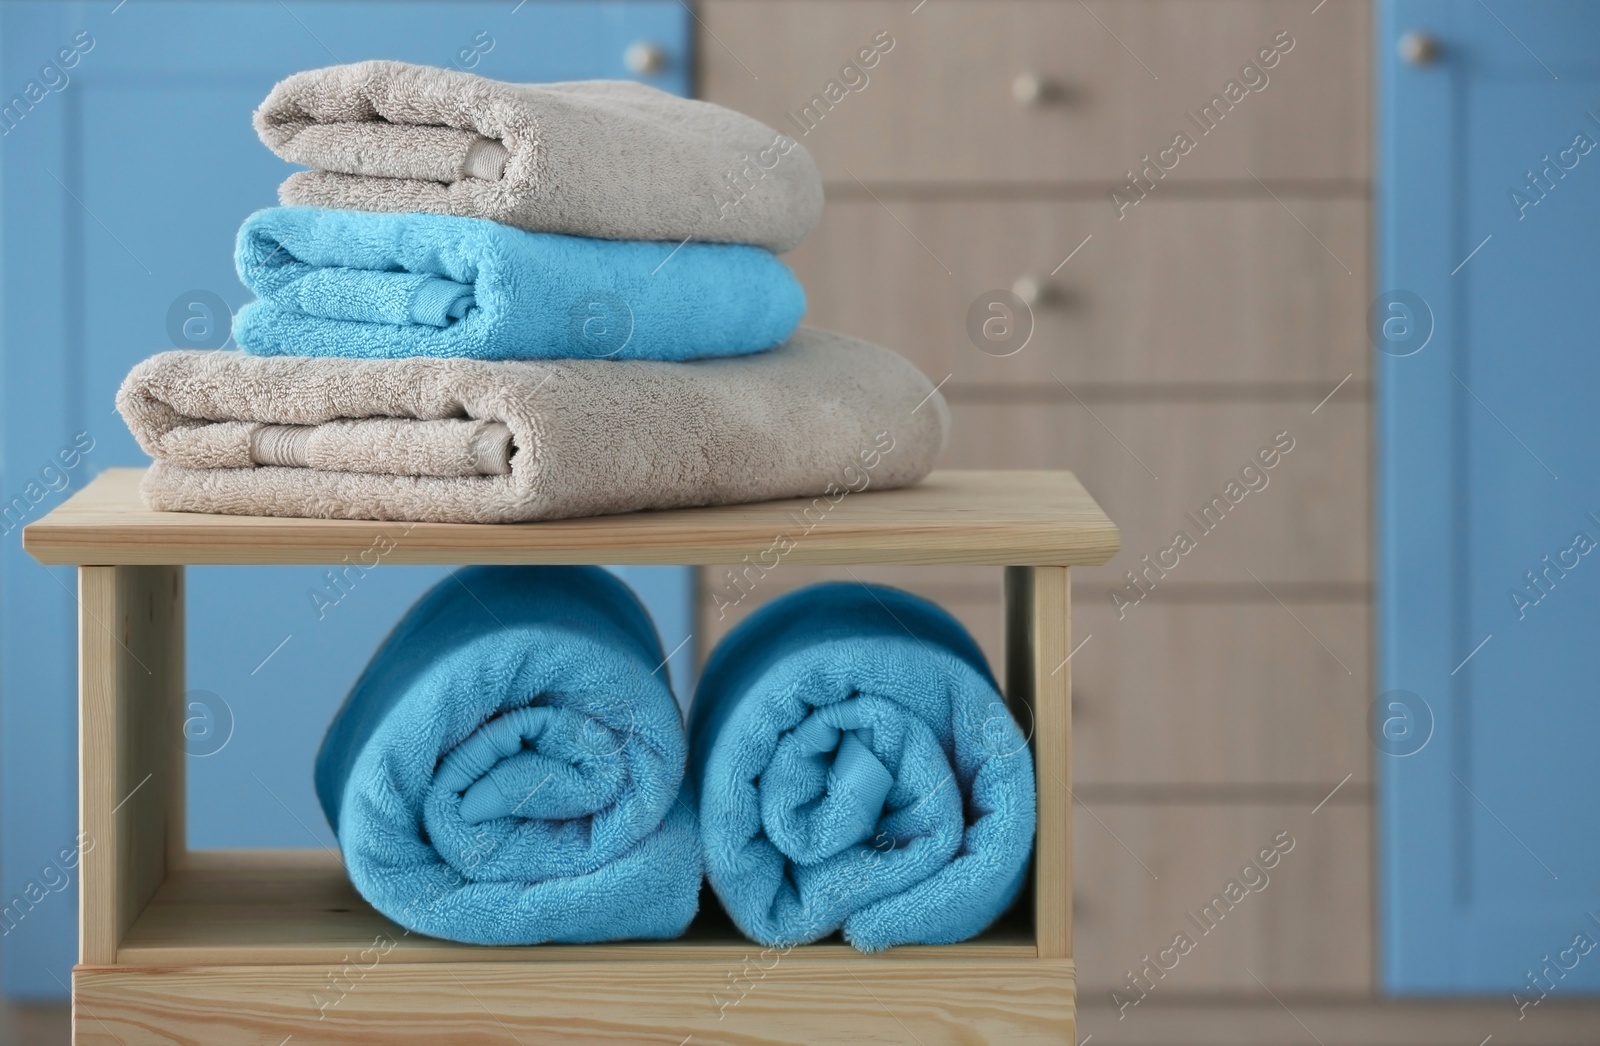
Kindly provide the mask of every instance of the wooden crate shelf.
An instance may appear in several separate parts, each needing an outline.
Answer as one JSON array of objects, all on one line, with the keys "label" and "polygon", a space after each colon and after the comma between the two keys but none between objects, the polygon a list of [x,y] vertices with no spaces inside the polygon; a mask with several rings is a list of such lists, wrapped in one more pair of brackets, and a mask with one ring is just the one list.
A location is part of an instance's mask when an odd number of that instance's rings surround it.
[{"label": "wooden crate shelf", "polygon": [[[24,547],[43,563],[79,566],[80,823],[89,840],[81,863],[80,960],[74,972],[74,1043],[463,1043],[517,1038],[541,1043],[796,1044],[913,1039],[920,1043],[1075,1043],[1075,978],[1071,952],[1069,568],[1105,562],[1119,547],[1117,530],[1069,472],[938,472],[914,489],[850,494],[812,527],[803,514],[811,499],[511,526],[474,526],[218,516],[149,512],[137,500],[138,469],[108,470],[24,534]],[[1004,567],[1006,598],[1005,696],[1032,730],[1040,819],[1029,896],[985,935],[958,945],[905,947],[866,957],[836,939],[779,952],[743,940],[708,893],[691,932],[677,941],[482,949],[408,934],[360,899],[335,854],[323,851],[189,851],[186,844],[182,723],[185,564],[333,564],[389,539],[383,563],[730,563],[766,550],[778,535],[802,533],[785,562],[826,564],[965,564]]]}]

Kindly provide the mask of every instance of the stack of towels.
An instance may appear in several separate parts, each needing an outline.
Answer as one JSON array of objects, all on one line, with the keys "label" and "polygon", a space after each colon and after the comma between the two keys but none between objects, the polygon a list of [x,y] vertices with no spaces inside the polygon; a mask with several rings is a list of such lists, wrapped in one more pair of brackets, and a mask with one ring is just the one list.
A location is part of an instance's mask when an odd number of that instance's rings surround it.
[{"label": "stack of towels", "polygon": [[134,367],[117,402],[140,445],[155,459],[142,488],[149,506],[168,510],[367,519],[500,523],[822,494],[892,438],[869,480],[879,490],[915,482],[930,471],[945,442],[949,412],[928,379],[894,352],[798,324],[806,306],[802,288],[776,254],[796,246],[819,220],[823,187],[812,159],[795,141],[740,113],[622,81],[511,85],[445,69],[370,61],[300,73],[277,85],[254,116],[259,137],[282,158],[309,166],[283,182],[280,207],[250,215],[238,234],[238,275],[258,298],[238,313],[233,334],[243,352],[163,352]]},{"label": "stack of towels", "polygon": [[[238,273],[256,297],[234,324],[241,351],[161,353],[134,368],[117,404],[154,463],[142,488],[152,508],[265,515],[498,523],[896,487],[921,480],[944,447],[949,413],[934,384],[894,352],[799,324],[805,295],[777,254],[797,245],[819,219],[823,191],[814,163],[795,141],[743,115],[625,82],[505,85],[458,72],[374,61],[298,74],[276,86],[255,116],[259,136],[282,157],[311,167],[287,178],[279,207],[249,216],[238,236]],[[975,643],[947,613],[907,593],[862,585],[817,586],[772,603],[733,632],[713,654],[685,725],[666,678],[664,648],[643,604],[613,575],[594,567],[470,567],[444,580],[401,618],[335,716],[316,760],[316,788],[354,884],[373,906],[411,931],[484,945],[675,937],[693,920],[706,879],[740,930],[769,947],[799,944],[840,932],[861,950],[962,940],[989,925],[1018,895],[1029,864],[1035,817],[1032,757]]]}]

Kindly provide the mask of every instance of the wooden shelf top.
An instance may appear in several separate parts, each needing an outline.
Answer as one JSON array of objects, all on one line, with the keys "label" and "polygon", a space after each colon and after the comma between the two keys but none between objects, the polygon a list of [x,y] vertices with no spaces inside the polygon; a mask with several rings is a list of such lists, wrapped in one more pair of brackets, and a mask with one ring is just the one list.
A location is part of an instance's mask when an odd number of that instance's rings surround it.
[{"label": "wooden shelf top", "polygon": [[[338,854],[319,850],[242,851],[191,851],[161,885],[123,939],[117,953],[118,964],[146,966],[214,966],[295,963],[340,965],[387,937],[384,963],[527,961],[568,962],[606,960],[661,961],[701,960],[734,963],[760,949],[742,936],[714,903],[706,904],[684,937],[666,941],[637,941],[602,944],[493,947],[460,944],[409,933],[370,907],[349,882]],[[1034,959],[1038,952],[1020,913],[1010,913],[974,940],[954,945],[897,947],[881,954],[892,959]],[[837,938],[794,949],[794,960],[861,961],[863,956]]]},{"label": "wooden shelf top", "polygon": [[936,471],[920,485],[898,490],[849,493],[833,505],[827,497],[522,524],[480,525],[335,520],[158,512],[144,508],[137,491],[141,469],[108,469],[47,516],[23,529],[23,547],[41,563],[110,565],[315,564],[344,562],[408,564],[593,563],[694,565],[773,561],[819,564],[967,564],[1061,566],[1102,564],[1120,547],[1119,532],[1070,471]]}]

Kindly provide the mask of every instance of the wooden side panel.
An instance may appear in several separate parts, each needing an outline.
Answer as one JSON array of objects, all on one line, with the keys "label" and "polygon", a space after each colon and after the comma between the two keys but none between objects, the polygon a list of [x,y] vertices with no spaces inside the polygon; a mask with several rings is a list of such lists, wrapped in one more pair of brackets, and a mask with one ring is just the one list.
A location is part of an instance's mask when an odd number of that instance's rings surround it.
[{"label": "wooden side panel", "polygon": [[634,1046],[645,1043],[721,1046],[801,1046],[837,1042],[915,1042],[925,1046],[1075,1042],[1073,968],[1070,960],[1010,962],[876,961],[811,962],[760,953],[754,945],[747,963],[386,964],[379,955],[355,956],[343,966],[184,967],[134,972],[82,965],[74,972],[76,1046],[239,1042],[317,1046],[376,1043],[400,1046],[517,1041],[545,1046]]},{"label": "wooden side panel", "polygon": [[1070,594],[1068,569],[1009,567],[1005,571],[1006,645],[1006,690],[1016,709],[1025,730],[1031,730],[1038,790],[1038,829],[1035,848],[1034,895],[1037,942],[1041,958],[1072,956],[1072,830],[1071,813]]},{"label": "wooden side panel", "polygon": [[80,567],[80,836],[81,868],[80,957],[87,963],[113,962],[118,942],[164,878],[170,861],[184,851],[183,644],[182,567]]}]

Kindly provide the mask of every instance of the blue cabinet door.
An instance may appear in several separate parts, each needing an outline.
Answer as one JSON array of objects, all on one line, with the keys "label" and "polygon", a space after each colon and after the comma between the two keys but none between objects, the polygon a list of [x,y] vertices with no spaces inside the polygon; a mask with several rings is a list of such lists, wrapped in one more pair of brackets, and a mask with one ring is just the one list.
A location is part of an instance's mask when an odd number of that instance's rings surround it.
[{"label": "blue cabinet door", "polygon": [[1379,293],[1372,315],[1379,384],[1380,699],[1373,724],[1379,740],[1383,983],[1393,993],[1515,993],[1519,1005],[1549,994],[1600,990],[1600,542],[1600,349],[1600,6],[1581,2],[1391,0],[1381,5],[1376,42],[1380,61]]},{"label": "blue cabinet door", "polygon": [[[690,88],[689,12],[675,0],[632,3],[191,2],[156,0],[53,3],[13,1],[0,6],[0,497],[6,511],[0,539],[0,888],[3,989],[11,995],[61,995],[75,954],[74,872],[49,867],[76,831],[74,571],[39,567],[20,548],[20,525],[42,515],[98,471],[146,461],[112,407],[115,390],[133,363],[160,349],[222,345],[230,312],[248,300],[230,265],[235,231],[248,212],[276,203],[275,188],[291,169],[257,141],[249,116],[275,82],[295,70],[376,57],[453,66],[498,79],[525,81],[629,76],[623,56],[633,43],[655,43],[666,60],[648,82],[682,94]],[[194,847],[332,845],[311,787],[311,761],[322,730],[371,651],[410,601],[442,573],[437,569],[388,567],[334,578],[325,568],[194,568],[189,571],[188,723],[190,839]],[[651,603],[668,650],[690,633],[688,570],[635,568],[625,572]],[[682,647],[670,669],[682,693],[692,651]]]}]

